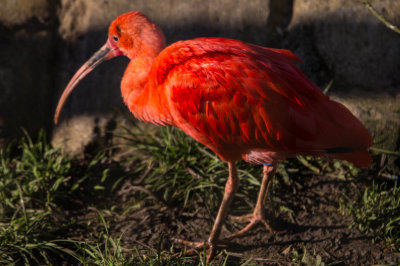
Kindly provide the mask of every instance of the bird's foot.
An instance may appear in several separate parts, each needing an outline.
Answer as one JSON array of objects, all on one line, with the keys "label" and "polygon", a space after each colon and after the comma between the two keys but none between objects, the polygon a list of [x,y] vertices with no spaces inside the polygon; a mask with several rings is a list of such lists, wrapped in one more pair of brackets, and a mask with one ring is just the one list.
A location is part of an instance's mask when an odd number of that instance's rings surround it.
[{"label": "bird's foot", "polygon": [[260,223],[262,223],[266,228],[269,232],[274,233],[273,229],[272,228],[266,220],[263,214],[255,211],[251,214],[249,214],[241,216],[232,216],[231,219],[237,222],[243,223],[244,222],[248,222],[248,223],[244,228],[237,232],[230,235],[222,240],[223,241],[229,241],[233,239],[244,235],[249,231],[255,226]]},{"label": "bird's foot", "polygon": [[209,245],[210,244],[206,241],[201,242],[199,241],[190,241],[178,238],[173,238],[173,241],[176,243],[181,244],[188,247],[192,248],[194,250],[199,250],[205,247],[207,248]]},{"label": "bird's foot", "polygon": [[186,255],[190,256],[195,254],[197,250],[197,253],[203,251],[201,250],[206,250],[206,253],[207,263],[211,262],[211,260],[214,256],[215,251],[216,247],[223,243],[219,241],[217,246],[217,243],[212,243],[208,241],[199,242],[195,241],[191,241],[175,238],[174,237],[174,242],[189,247],[190,249],[185,251],[185,255]]}]

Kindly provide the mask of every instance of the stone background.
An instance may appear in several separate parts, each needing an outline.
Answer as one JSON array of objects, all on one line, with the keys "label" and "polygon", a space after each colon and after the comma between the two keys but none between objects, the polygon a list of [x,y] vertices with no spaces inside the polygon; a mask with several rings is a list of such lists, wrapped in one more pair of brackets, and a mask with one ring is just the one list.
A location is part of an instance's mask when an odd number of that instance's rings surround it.
[{"label": "stone background", "polygon": [[[217,36],[235,38],[265,46],[290,49],[305,61],[298,66],[322,89],[333,79],[330,95],[348,106],[356,115],[362,119],[374,136],[375,146],[392,150],[400,150],[399,128],[400,122],[400,36],[387,28],[366,9],[360,0],[236,0],[167,0],[1,0],[0,17],[0,145],[21,134],[21,126],[34,135],[41,127],[51,132],[54,143],[63,142],[70,152],[78,153],[96,137],[102,138],[119,111],[127,112],[120,95],[119,82],[128,61],[124,58],[118,58],[103,64],[88,76],[71,95],[62,113],[60,126],[54,127],[52,121],[54,110],[61,92],[76,70],[106,41],[108,24],[121,13],[136,10],[143,12],[163,29],[168,43],[200,36]],[[400,0],[372,0],[372,5],[395,25],[400,25]]]}]

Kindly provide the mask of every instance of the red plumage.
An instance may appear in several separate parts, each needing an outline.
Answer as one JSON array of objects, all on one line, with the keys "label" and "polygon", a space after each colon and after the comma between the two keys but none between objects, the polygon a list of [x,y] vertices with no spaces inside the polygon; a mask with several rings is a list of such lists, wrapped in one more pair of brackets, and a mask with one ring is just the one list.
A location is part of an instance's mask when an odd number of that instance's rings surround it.
[{"label": "red plumage", "polygon": [[[192,40],[177,42],[163,50],[154,61],[148,79],[158,81],[147,88],[165,96],[163,105],[168,105],[172,120],[168,123],[176,126],[217,153],[223,160],[234,161],[242,157],[249,162],[269,163],[299,154],[309,154],[344,159],[361,166],[367,166],[372,160],[366,150],[372,143],[371,137],[363,125],[341,104],[331,100],[316,86],[293,64],[293,60],[301,61],[288,50],[270,49],[248,44],[235,40],[216,38],[200,38]],[[333,150],[346,150],[342,154],[329,153]]]}]

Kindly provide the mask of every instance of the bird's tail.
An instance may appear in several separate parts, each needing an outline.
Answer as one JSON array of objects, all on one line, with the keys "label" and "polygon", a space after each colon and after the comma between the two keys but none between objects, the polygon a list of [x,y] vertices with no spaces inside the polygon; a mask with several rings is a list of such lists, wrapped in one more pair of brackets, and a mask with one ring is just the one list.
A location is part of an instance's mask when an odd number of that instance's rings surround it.
[{"label": "bird's tail", "polygon": [[354,152],[336,153],[331,154],[330,153],[331,157],[339,159],[348,161],[360,167],[366,167],[370,165],[372,161],[372,157],[370,155],[367,151],[352,151]]}]

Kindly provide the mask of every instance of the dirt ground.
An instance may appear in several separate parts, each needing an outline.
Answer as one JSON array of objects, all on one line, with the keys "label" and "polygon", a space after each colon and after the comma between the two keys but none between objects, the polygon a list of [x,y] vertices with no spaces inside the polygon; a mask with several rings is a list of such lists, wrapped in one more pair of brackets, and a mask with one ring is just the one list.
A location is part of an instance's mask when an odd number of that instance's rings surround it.
[{"label": "dirt ground", "polygon": [[[400,262],[400,255],[386,249],[383,243],[372,243],[372,236],[360,233],[356,228],[348,228],[352,221],[351,217],[341,215],[339,208],[339,200],[343,193],[352,198],[357,198],[359,188],[363,190],[364,183],[360,182],[356,183],[327,176],[311,175],[302,182],[302,187],[296,190],[282,182],[276,182],[272,198],[273,204],[268,206],[275,211],[268,211],[268,219],[275,233],[268,232],[264,226],[259,225],[250,232],[247,236],[236,239],[230,244],[221,248],[230,253],[227,265],[237,265],[250,259],[250,263],[258,265],[286,265],[301,261],[302,256],[306,252],[315,266],[319,255],[325,264],[336,265],[358,265],[395,264]],[[137,246],[138,250],[149,248],[156,250],[161,238],[161,248],[168,251],[173,244],[177,252],[182,248],[171,239],[175,237],[195,241],[202,241],[207,239],[217,210],[211,211],[203,204],[197,202],[193,212],[187,212],[180,206],[168,206],[155,199],[146,191],[140,191],[140,187],[133,185],[133,180],[128,179],[106,199],[99,196],[89,199],[78,199],[73,204],[75,210],[70,212],[69,216],[90,222],[92,227],[102,228],[102,224],[96,224],[98,214],[94,208],[103,206],[106,201],[108,206],[115,206],[115,213],[121,213],[113,217],[109,227],[112,236],[116,238],[121,237],[121,243],[128,253]],[[226,235],[241,228],[244,224],[238,224],[229,219],[221,234]],[[146,196],[140,205],[129,205],[139,193]],[[85,237],[85,228],[77,226],[77,230],[70,233],[76,236]],[[242,203],[236,200],[230,213],[241,216],[234,208]],[[198,264],[198,255],[188,259],[189,264]],[[282,205],[294,212],[278,210]],[[122,216],[121,211],[129,209]]]}]

